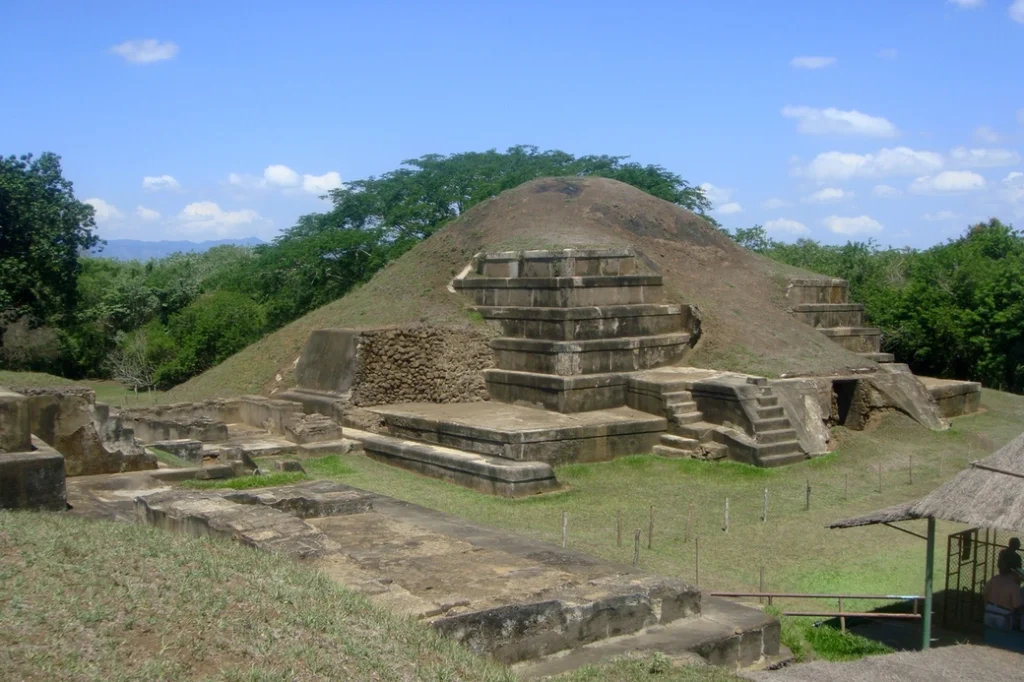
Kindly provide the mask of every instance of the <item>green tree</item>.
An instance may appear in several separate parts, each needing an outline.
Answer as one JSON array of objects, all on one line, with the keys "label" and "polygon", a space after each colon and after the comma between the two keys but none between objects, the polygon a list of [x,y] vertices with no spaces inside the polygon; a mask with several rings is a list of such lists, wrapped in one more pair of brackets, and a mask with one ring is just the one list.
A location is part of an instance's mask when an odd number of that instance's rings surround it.
[{"label": "green tree", "polygon": [[38,158],[29,155],[0,158],[0,309],[17,316],[28,315],[38,321],[65,317],[73,311],[77,295],[76,281],[80,271],[79,253],[96,245],[99,241],[93,230],[95,226],[92,207],[75,199],[72,183],[63,177],[59,156],[45,152]]}]

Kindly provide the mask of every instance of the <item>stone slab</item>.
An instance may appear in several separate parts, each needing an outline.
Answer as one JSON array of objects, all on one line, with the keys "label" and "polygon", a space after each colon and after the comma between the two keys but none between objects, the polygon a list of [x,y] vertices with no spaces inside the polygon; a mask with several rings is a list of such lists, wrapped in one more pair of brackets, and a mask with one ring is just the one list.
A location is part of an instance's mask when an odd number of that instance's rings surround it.
[{"label": "stone slab", "polygon": [[372,494],[328,481],[321,480],[271,488],[231,491],[223,494],[224,498],[238,504],[261,505],[292,514],[301,518],[322,517],[361,513],[372,510]]},{"label": "stone slab", "polygon": [[193,439],[176,439],[174,440],[156,441],[151,443],[150,447],[164,451],[186,460],[196,463],[202,463],[204,457],[203,452],[203,445],[202,441]]},{"label": "stone slab", "polygon": [[397,436],[502,458],[524,461],[546,462],[554,465],[575,462],[600,461],[633,454],[649,453],[667,427],[666,418],[622,407],[614,409],[570,414],[562,414],[522,406],[491,403],[475,403],[452,405],[417,403],[372,408],[374,412],[382,416],[390,432]]},{"label": "stone slab", "polygon": [[294,515],[264,505],[238,504],[210,491],[192,491],[174,490],[138,497],[135,502],[138,519],[154,526],[199,537],[210,536],[233,540],[248,546],[285,554],[298,559],[308,559],[320,557],[337,549],[337,544],[326,537],[321,531]]},{"label": "stone slab", "polygon": [[628,249],[567,249],[563,250],[535,250],[482,253],[474,257],[474,271],[478,274],[491,277],[537,277],[632,274],[638,269],[633,252]]},{"label": "stone slab", "polygon": [[792,309],[793,313],[798,320],[813,327],[864,327],[864,308],[863,304],[847,303],[812,303],[794,305]]},{"label": "stone slab", "polygon": [[17,509],[63,511],[67,508],[67,495],[65,477],[65,461],[62,455],[45,444],[41,439],[33,438],[32,451],[0,453],[0,509]]},{"label": "stone slab", "polygon": [[479,491],[504,497],[521,497],[554,490],[560,488],[550,464],[541,462],[513,460],[466,451],[434,444],[350,429],[349,434],[360,441],[367,455],[384,462]]},{"label": "stone slab", "polygon": [[982,386],[979,382],[950,380],[927,377],[917,377],[937,404],[940,416],[944,418],[952,418],[978,412],[981,408]]},{"label": "stone slab", "polygon": [[859,327],[833,327],[829,328],[818,328],[820,332],[851,352],[860,353],[879,353],[881,345],[881,330],[877,328]]},{"label": "stone slab", "polygon": [[847,281],[835,278],[794,278],[789,281],[786,291],[786,297],[790,304],[821,303],[848,303],[849,285]]}]

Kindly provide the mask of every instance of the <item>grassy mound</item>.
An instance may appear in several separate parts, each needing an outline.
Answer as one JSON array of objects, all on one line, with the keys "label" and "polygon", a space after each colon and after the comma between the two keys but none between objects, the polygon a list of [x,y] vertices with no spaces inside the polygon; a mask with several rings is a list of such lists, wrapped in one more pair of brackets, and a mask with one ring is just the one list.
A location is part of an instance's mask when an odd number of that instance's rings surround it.
[{"label": "grassy mound", "polygon": [[[343,589],[324,576],[283,558],[222,541],[189,538],[141,526],[89,521],[66,515],[0,511],[0,648],[0,678],[30,682],[61,680],[117,682],[128,680],[212,680],[259,682],[319,680],[515,680],[508,669],[478,657],[413,620],[396,617]],[[670,669],[655,656],[577,671],[564,680],[636,680],[732,682],[738,679],[718,669]]]},{"label": "grassy mound", "polygon": [[577,247],[633,247],[641,250],[664,276],[670,299],[699,305],[704,319],[704,335],[690,361],[695,365],[772,375],[796,371],[829,372],[866,363],[793,318],[784,309],[784,287],[787,277],[805,273],[746,251],[692,213],[620,182],[599,178],[534,180],[478,205],[378,273],[368,284],[276,331],[212,369],[172,390],[169,398],[192,400],[239,393],[262,392],[289,385],[292,369],[311,331],[328,327],[365,327],[421,323],[465,325],[473,324],[465,309],[468,300],[445,289],[449,281],[480,251]]}]

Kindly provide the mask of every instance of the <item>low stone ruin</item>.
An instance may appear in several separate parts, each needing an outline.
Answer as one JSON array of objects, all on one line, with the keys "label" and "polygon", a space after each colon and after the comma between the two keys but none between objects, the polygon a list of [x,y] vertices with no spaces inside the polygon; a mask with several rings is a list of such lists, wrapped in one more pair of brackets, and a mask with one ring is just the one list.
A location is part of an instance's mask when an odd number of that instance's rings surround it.
[{"label": "low stone ruin", "polygon": [[0,389],[0,508],[19,508],[61,510],[66,508],[66,477],[157,469],[156,459],[146,451],[116,416],[111,416],[106,405],[96,403],[94,391],[81,387]]}]

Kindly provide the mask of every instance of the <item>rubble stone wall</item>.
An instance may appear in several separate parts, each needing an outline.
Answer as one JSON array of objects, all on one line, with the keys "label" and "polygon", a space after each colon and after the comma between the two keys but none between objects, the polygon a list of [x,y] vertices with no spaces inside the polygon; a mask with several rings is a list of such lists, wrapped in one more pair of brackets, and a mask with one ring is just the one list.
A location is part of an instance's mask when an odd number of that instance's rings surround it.
[{"label": "rubble stone wall", "polygon": [[492,352],[488,344],[490,335],[484,330],[424,326],[360,331],[355,361],[355,376],[352,389],[351,403],[357,406],[419,402],[451,403],[484,401],[490,399],[482,372],[495,366]]}]

